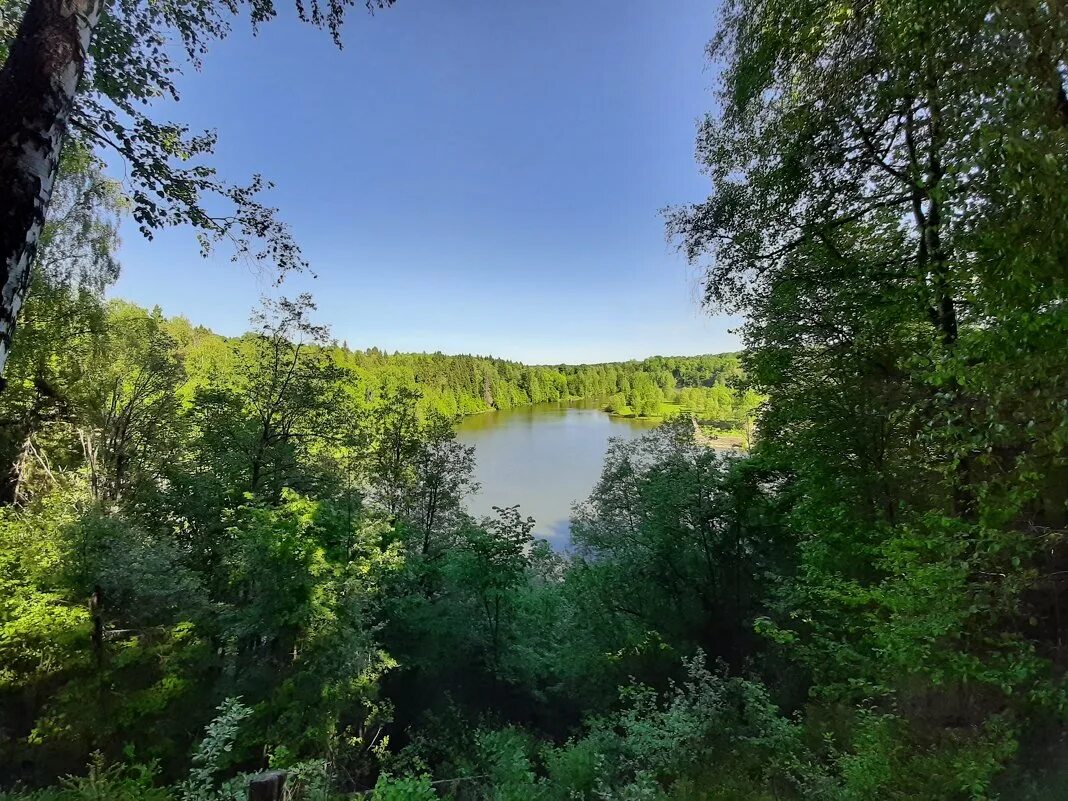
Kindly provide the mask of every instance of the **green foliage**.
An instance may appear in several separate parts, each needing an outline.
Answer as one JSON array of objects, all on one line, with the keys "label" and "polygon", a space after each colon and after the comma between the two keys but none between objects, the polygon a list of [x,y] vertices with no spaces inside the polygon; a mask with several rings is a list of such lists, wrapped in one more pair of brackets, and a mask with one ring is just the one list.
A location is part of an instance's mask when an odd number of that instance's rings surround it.
[{"label": "green foliage", "polygon": [[771,591],[766,576],[785,570],[791,553],[777,526],[773,499],[754,484],[762,476],[759,464],[724,455],[695,441],[689,421],[662,425],[641,439],[614,444],[609,450],[601,480],[586,503],[576,510],[571,535],[584,569],[584,580],[601,600],[608,620],[597,623],[623,636],[617,645],[642,641],[652,632],[672,645],[686,649],[699,645],[720,657],[736,661],[752,654],[752,621]]},{"label": "green foliage", "polygon": [[90,622],[87,610],[68,605],[58,575],[69,546],[61,534],[72,519],[68,516],[38,515],[13,509],[5,509],[0,516],[0,583],[4,600],[0,610],[0,686],[4,691],[25,690],[41,685],[85,659],[82,651],[89,635]]},{"label": "green foliage", "polygon": [[483,774],[484,797],[490,801],[534,801],[543,795],[535,774],[532,762],[533,742],[520,731],[512,729],[483,732],[478,738],[476,746],[476,766]]},{"label": "green foliage", "polygon": [[991,9],[983,4],[844,6],[758,0],[728,5],[711,52],[721,65],[720,113],[702,123],[697,153],[714,189],[707,201],[669,213],[669,223],[691,259],[707,269],[706,300],[713,307],[746,314],[746,378],[767,399],[760,410],[758,455],[783,501],[781,522],[796,546],[797,568],[778,586],[761,629],[810,685],[811,725],[836,740],[844,798],[984,798],[1015,752],[1014,740],[1041,707],[1061,713],[1060,623],[1048,621],[1058,598],[1065,518],[1064,471],[1065,352],[1052,334],[1063,327],[1065,218],[1063,200],[1052,183],[1068,162],[1060,52],[1066,28],[1062,13],[1045,8]]},{"label": "green foliage", "polygon": [[58,788],[10,796],[0,792],[0,799],[18,798],[30,801],[171,801],[175,796],[167,789],[154,786],[155,772],[153,765],[123,764],[108,765],[100,753],[95,753],[89,764],[87,774],[83,777],[65,777]]},{"label": "green foliage", "polygon": [[204,737],[192,755],[192,769],[188,778],[180,787],[181,801],[213,801],[231,796],[236,788],[225,786],[220,790],[217,785],[217,775],[228,766],[241,723],[251,715],[252,710],[235,698],[228,698],[218,708],[218,716],[210,722],[205,731]]},{"label": "green foliage", "polygon": [[477,735],[467,770],[480,782],[475,789],[457,780],[458,798],[514,799],[721,798],[763,798],[760,787],[772,787],[778,794],[791,794],[805,783],[814,784],[821,776],[819,766],[805,747],[802,726],[782,716],[759,683],[712,674],[703,666],[703,654],[685,662],[685,680],[661,693],[646,685],[632,684],[623,689],[619,711],[590,719],[581,735],[558,746],[538,743],[530,734],[513,727],[484,730]]},{"label": "green foliage", "polygon": [[[129,743],[158,763],[162,780],[181,778],[195,753],[190,733],[209,722],[221,699],[241,695],[250,710],[231,746],[234,760],[186,782],[187,792],[226,792],[233,774],[267,748],[277,764],[293,767],[329,754],[326,785],[342,774],[359,783],[374,777],[398,725],[424,717],[411,704],[446,690],[461,699],[460,714],[490,703],[485,691],[516,712],[540,697],[575,698],[589,651],[575,660],[565,681],[555,663],[562,655],[535,645],[565,618],[577,622],[562,580],[564,562],[531,537],[531,523],[511,508],[484,522],[467,516],[462,499],[472,488],[473,453],[456,442],[451,420],[433,406],[470,391],[474,411],[492,402],[493,387],[513,386],[516,403],[631,384],[658,387],[685,368],[691,378],[731,367],[732,358],[657,359],[617,366],[533,368],[485,359],[354,354],[329,344],[329,332],[311,321],[311,300],[266,302],[254,318],[255,332],[231,340],[122,302],[98,304],[99,326],[84,333],[85,367],[50,389],[62,416],[36,419],[13,440],[17,503],[0,511],[1,565],[6,592],[0,641],[5,658],[1,702],[21,722],[3,740],[3,754],[30,784],[82,767],[95,748],[116,761]],[[30,395],[7,394],[0,404],[22,409]],[[605,694],[614,692],[611,679],[596,679]]]},{"label": "green foliage", "polygon": [[[103,302],[100,291],[115,277],[116,216],[127,204],[84,145],[67,150],[42,264],[0,400],[0,715],[0,771],[13,799],[240,799],[250,772],[269,764],[289,770],[291,795],[324,801],[336,790],[384,799],[849,801],[1052,797],[1061,776],[1032,754],[1055,754],[1064,732],[1063,616],[1068,430],[1065,293],[1068,108],[1063,82],[1066,22],[1058,8],[945,4],[828,5],[799,0],[741,0],[727,4],[711,53],[719,63],[719,113],[701,123],[697,153],[713,187],[707,201],[669,212],[670,229],[706,272],[708,305],[745,315],[746,353],[585,365],[530,366],[487,357],[352,351],[314,321],[311,297],[264,302],[247,334],[233,339],[120,301]],[[247,251],[260,239],[285,268],[300,264],[287,232],[249,195],[173,158],[207,155],[213,141],[149,123],[133,101],[174,89],[170,50],[155,46],[163,30],[193,49],[224,33],[229,6],[116,4],[107,11],[77,115],[87,136],[107,130],[134,166],[132,207],[143,229],[188,222]],[[457,416],[576,398],[599,399],[611,413],[668,420],[642,439],[611,445],[598,486],[574,512],[572,553],[554,554],[513,506],[479,521],[465,511],[476,454],[455,440]],[[205,218],[202,205],[214,194],[238,205],[235,218]],[[345,4],[306,13],[336,33]],[[744,456],[709,447],[718,433],[753,448]],[[257,3],[252,22],[266,22],[274,7]]]},{"label": "green foliage", "polygon": [[392,778],[383,773],[376,783],[370,797],[375,801],[436,801],[439,797],[432,787],[429,776]]},{"label": "green foliage", "polygon": [[785,793],[806,779],[813,768],[803,743],[801,726],[781,716],[761,685],[744,679],[718,676],[706,670],[701,654],[685,663],[687,677],[683,683],[671,687],[662,700],[652,689],[638,684],[623,690],[624,707],[617,721],[598,721],[602,738],[612,732],[617,741],[609,743],[599,786],[619,788],[623,793],[639,794],[654,786],[667,787],[688,777],[710,783],[724,791],[729,789],[771,787]]}]

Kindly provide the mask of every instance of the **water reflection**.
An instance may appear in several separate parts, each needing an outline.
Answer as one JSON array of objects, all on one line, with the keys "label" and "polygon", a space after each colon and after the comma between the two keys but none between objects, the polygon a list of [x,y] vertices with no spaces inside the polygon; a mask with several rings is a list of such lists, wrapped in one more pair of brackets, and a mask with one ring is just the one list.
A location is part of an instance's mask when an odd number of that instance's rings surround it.
[{"label": "water reflection", "polygon": [[482,486],[480,492],[467,500],[468,509],[477,516],[492,514],[492,507],[520,505],[522,514],[536,518],[535,534],[547,539],[558,549],[565,549],[570,540],[569,519],[572,505],[586,498],[600,475],[603,460],[610,438],[633,439],[653,427],[653,422],[609,417],[596,401],[537,405],[468,417],[457,426],[458,439],[476,447],[476,478]]}]

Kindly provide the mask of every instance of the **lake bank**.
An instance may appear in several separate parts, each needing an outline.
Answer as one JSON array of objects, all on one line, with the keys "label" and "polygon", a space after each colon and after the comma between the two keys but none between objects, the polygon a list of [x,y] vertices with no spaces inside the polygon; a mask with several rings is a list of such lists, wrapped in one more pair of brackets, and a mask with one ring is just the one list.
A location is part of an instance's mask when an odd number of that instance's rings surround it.
[{"label": "lake bank", "polygon": [[748,452],[752,435],[739,428],[725,428],[704,422],[692,411],[678,404],[662,403],[663,414],[654,415],[639,415],[626,411],[605,411],[610,417],[622,420],[643,421],[655,425],[675,419],[680,416],[688,416],[694,421],[695,437],[699,442],[713,448],[727,450],[740,449]]}]

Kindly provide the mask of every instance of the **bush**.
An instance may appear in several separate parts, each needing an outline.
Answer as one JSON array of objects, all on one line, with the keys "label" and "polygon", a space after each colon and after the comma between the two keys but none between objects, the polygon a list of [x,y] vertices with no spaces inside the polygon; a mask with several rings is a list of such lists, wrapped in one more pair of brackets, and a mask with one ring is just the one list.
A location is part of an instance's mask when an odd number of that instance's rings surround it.
[{"label": "bush", "polygon": [[382,773],[378,779],[371,795],[372,801],[437,801],[438,796],[427,776],[395,778]]},{"label": "bush", "polygon": [[87,775],[83,777],[68,777],[62,780],[60,787],[24,794],[14,793],[10,794],[0,793],[0,801],[172,801],[173,797],[169,789],[153,787],[157,772],[154,764],[118,765],[107,765],[100,752],[94,754],[89,766]]}]

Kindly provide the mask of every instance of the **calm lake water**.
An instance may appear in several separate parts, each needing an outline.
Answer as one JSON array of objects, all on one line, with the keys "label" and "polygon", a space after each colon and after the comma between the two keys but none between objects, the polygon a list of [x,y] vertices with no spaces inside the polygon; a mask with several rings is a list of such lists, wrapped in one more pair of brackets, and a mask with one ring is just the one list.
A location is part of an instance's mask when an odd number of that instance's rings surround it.
[{"label": "calm lake water", "polygon": [[457,426],[458,440],[476,448],[476,478],[482,489],[467,500],[468,509],[477,516],[492,514],[492,507],[519,505],[522,513],[536,519],[535,535],[548,539],[559,550],[569,543],[569,518],[572,505],[585,499],[600,476],[603,460],[610,438],[632,439],[654,427],[654,422],[615,418],[602,411],[597,401],[538,405],[472,416],[464,419]]}]

